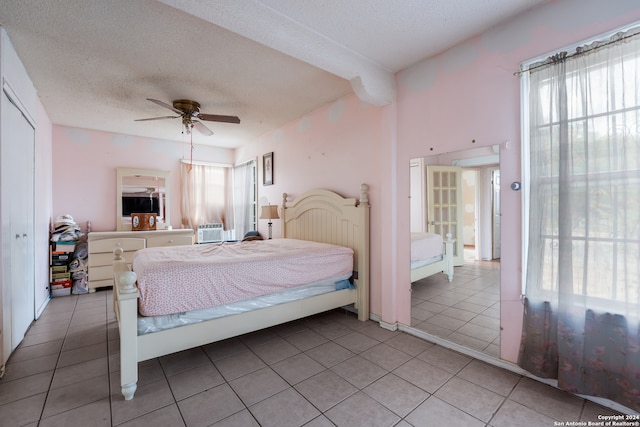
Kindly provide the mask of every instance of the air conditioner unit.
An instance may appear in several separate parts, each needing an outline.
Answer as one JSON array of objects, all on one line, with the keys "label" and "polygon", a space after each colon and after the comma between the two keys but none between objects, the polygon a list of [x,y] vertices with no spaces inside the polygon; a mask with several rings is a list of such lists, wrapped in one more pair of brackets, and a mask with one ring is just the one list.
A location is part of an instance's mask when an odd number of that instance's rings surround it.
[{"label": "air conditioner unit", "polygon": [[198,226],[197,235],[197,243],[206,243],[219,242],[223,241],[223,236],[224,232],[222,223],[212,223],[210,224],[204,224]]}]

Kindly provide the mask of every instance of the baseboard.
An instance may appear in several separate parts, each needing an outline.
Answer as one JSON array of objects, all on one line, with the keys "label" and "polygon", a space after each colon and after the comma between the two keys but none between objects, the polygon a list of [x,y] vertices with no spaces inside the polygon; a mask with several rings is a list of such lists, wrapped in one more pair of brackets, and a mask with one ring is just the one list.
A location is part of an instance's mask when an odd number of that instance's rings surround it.
[{"label": "baseboard", "polygon": [[381,328],[391,331],[397,331],[398,329],[398,324],[397,322],[393,323],[390,323],[382,321],[380,316],[372,313],[370,313],[370,320],[380,323],[379,324]]},{"label": "baseboard", "polygon": [[36,311],[35,316],[36,321],[44,311],[51,299],[51,297],[47,297]]}]

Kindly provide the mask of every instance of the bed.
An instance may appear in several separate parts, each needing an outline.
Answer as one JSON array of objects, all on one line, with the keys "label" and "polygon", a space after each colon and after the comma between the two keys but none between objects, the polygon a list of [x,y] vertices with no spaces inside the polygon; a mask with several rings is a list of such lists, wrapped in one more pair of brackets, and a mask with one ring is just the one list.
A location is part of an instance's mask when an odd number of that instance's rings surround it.
[{"label": "bed", "polygon": [[444,273],[450,283],[453,279],[454,272],[453,259],[453,247],[454,241],[451,234],[447,234],[445,241],[442,236],[433,233],[411,232],[411,283],[438,273]]},{"label": "bed", "polygon": [[[293,201],[288,201],[287,193],[283,194],[282,211],[282,229],[284,240],[308,241],[339,246],[350,250],[352,268],[348,278],[343,277],[331,278],[332,285],[338,282],[344,285],[325,292],[306,295],[302,298],[294,298],[273,304],[268,303],[250,304],[251,308],[203,319],[177,327],[163,327],[145,334],[139,328],[139,302],[143,289],[138,287],[137,276],[129,267],[120,248],[114,248],[114,308],[118,322],[120,339],[121,389],[125,400],[132,400],[137,387],[138,373],[138,363],[153,358],[214,342],[341,307],[352,307],[361,321],[369,320],[369,205],[366,184],[361,184],[359,198],[345,198],[331,191],[320,189],[306,192]],[[324,281],[313,278],[311,286]],[[261,242],[246,242],[252,244]]]}]

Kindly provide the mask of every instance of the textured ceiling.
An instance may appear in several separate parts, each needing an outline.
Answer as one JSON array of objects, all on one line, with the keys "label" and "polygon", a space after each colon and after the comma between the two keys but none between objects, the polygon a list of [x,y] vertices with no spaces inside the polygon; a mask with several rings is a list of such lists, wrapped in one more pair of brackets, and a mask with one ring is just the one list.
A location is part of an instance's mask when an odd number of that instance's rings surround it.
[{"label": "textured ceiling", "polygon": [[202,105],[201,113],[239,115],[241,125],[205,122],[215,135],[207,137],[195,132],[193,142],[223,147],[236,147],[351,92],[373,105],[383,105],[394,99],[393,74],[453,45],[545,0],[348,0],[301,1],[297,0],[230,1],[180,0],[42,0],[38,1],[2,0],[0,4],[0,24],[6,29],[36,88],[48,115],[55,124],[181,141],[185,139],[178,119],[138,122],[133,119],[172,115],[170,111],[145,100],[152,97],[166,102],[181,98],[194,99]]}]

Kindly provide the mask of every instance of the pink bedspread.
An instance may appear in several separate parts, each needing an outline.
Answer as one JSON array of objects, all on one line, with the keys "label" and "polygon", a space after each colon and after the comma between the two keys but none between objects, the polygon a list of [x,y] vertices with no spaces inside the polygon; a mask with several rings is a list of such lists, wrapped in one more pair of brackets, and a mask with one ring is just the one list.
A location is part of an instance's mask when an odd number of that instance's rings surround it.
[{"label": "pink bedspread", "polygon": [[142,316],[164,315],[212,307],[285,290],[289,288],[333,278],[350,276],[353,268],[353,250],[345,247],[293,239],[273,239],[269,240],[218,244],[148,248],[137,251],[133,259],[133,269],[137,275],[138,288],[140,293],[139,311]]},{"label": "pink bedspread", "polygon": [[411,262],[429,259],[441,255],[443,252],[443,239],[439,234],[411,232]]}]

